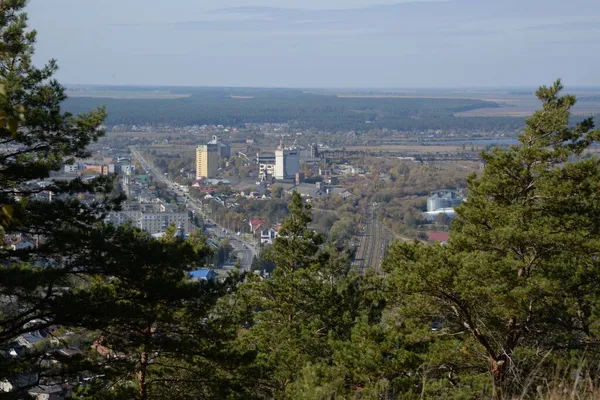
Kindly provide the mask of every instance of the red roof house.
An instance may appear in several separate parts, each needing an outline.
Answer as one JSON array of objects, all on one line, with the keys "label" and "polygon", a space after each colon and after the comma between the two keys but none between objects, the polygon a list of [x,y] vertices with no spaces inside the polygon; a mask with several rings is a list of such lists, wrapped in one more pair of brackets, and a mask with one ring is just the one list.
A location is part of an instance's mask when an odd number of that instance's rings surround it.
[{"label": "red roof house", "polygon": [[259,229],[265,225],[266,221],[261,219],[254,219],[249,221],[251,222],[249,223],[252,233],[255,234]]},{"label": "red roof house", "polygon": [[448,232],[430,232],[429,235],[429,241],[434,242],[444,243],[448,242],[449,238],[449,236]]}]

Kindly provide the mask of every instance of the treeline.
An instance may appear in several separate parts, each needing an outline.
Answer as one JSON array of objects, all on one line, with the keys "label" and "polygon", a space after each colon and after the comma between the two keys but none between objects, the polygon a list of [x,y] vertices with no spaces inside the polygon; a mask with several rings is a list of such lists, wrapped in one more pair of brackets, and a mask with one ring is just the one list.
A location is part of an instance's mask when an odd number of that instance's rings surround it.
[{"label": "treeline", "polygon": [[[192,93],[190,97],[175,99],[110,99],[77,97],[68,99],[64,104],[64,108],[77,114],[105,105],[109,116],[105,122],[109,125],[167,125],[174,126],[207,125],[242,126],[247,123],[289,123],[296,129],[313,128],[330,131],[343,130],[367,131],[374,128],[407,131],[419,131],[431,129],[458,130],[515,130],[522,125],[522,119],[497,117],[489,118],[467,118],[453,117],[455,113],[481,108],[498,107],[496,103],[478,100],[464,99],[388,98],[342,98],[337,96],[305,93],[299,90],[265,89],[191,88],[185,92]],[[239,96],[247,98],[235,98],[231,96]]]}]

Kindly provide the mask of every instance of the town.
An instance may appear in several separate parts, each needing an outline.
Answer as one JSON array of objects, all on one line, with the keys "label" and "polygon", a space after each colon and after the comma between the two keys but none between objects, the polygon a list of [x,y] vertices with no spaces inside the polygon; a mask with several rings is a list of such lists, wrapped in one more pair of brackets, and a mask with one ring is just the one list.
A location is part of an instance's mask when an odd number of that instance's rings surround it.
[{"label": "town", "polygon": [[289,400],[454,399],[533,400],[600,399],[600,262],[600,133],[595,124],[600,114],[596,48],[589,38],[600,11],[596,2],[519,1],[333,1],[223,0],[217,4],[190,0],[106,2],[1,0],[0,11],[0,398],[20,400]]}]

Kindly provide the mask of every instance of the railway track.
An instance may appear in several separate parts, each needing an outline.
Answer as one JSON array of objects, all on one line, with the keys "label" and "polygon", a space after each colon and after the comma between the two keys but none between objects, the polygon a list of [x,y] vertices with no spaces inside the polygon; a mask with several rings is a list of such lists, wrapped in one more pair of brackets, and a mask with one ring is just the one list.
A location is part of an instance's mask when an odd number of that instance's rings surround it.
[{"label": "railway track", "polygon": [[[387,247],[391,244],[396,237],[387,227],[374,218],[374,213],[369,209],[366,219],[364,231],[360,233],[358,247],[354,262],[354,266],[361,274],[368,268],[373,268],[377,273],[381,273],[381,268],[386,252]],[[409,240],[404,238],[400,237],[401,240]]]}]

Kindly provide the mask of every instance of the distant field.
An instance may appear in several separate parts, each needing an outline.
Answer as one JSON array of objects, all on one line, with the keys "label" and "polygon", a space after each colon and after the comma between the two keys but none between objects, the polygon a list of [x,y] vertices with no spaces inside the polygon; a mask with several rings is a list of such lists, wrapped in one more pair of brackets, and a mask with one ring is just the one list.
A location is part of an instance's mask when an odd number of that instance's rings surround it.
[{"label": "distant field", "polygon": [[[387,99],[418,98],[441,99],[468,99],[485,101],[497,103],[501,107],[493,108],[480,108],[463,111],[453,114],[458,117],[528,117],[540,107],[540,101],[536,98],[534,89],[517,91],[505,90],[437,90],[391,91],[370,91],[366,93],[355,92],[345,93],[335,93],[337,97],[342,98]],[[586,116],[600,114],[600,90],[596,89],[583,90],[579,89],[570,90],[566,88],[564,92],[576,95],[579,103],[573,108],[573,115]]]},{"label": "distant field", "polygon": [[[477,109],[454,114],[459,117],[527,117],[533,114],[540,107],[526,106],[516,106],[512,105],[510,106],[502,106],[499,108],[493,108]],[[572,115],[583,116],[595,115],[600,114],[600,104],[585,104],[581,105],[579,104],[573,108]]]},{"label": "distant field", "polygon": [[72,98],[84,97],[91,98],[123,99],[174,99],[190,97],[192,94],[178,93],[174,93],[163,91],[110,91],[78,90],[67,90],[67,95]]}]

